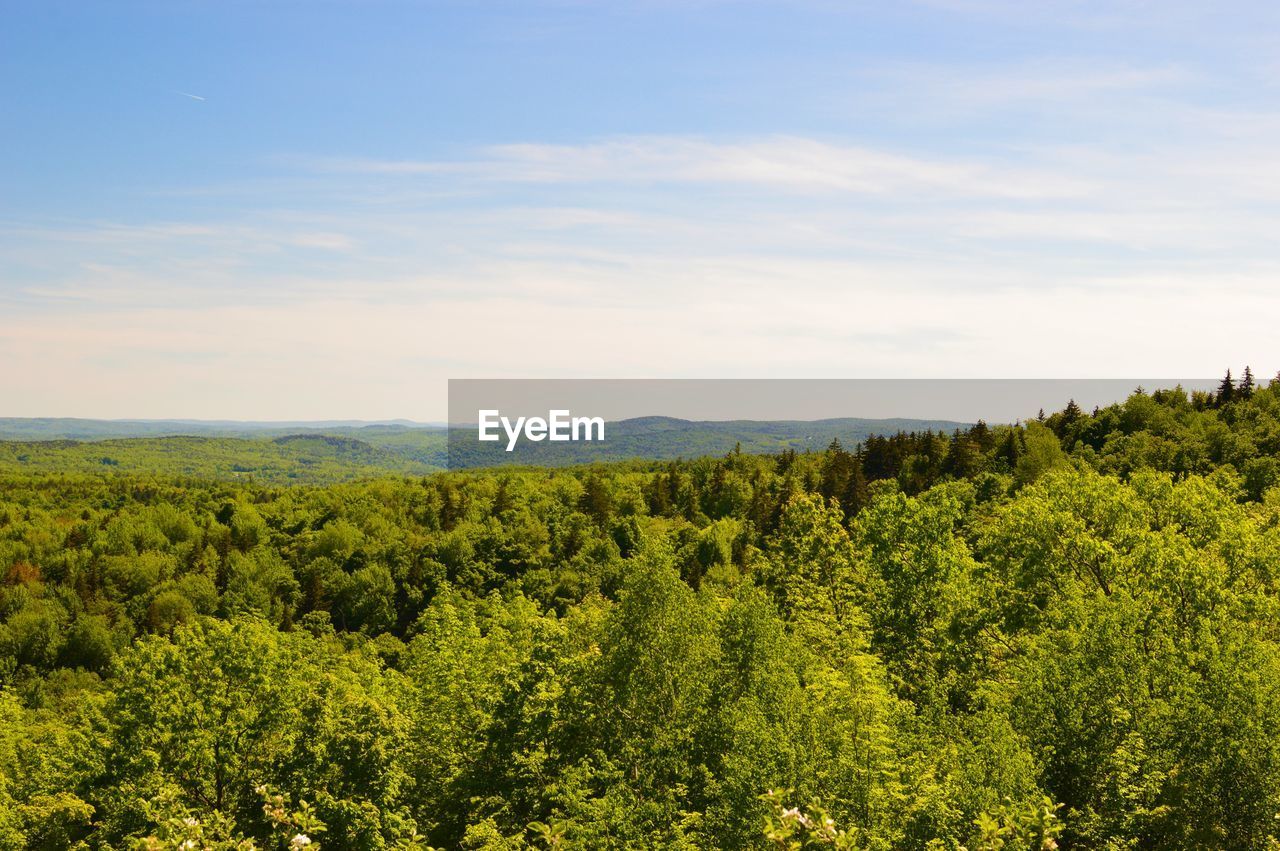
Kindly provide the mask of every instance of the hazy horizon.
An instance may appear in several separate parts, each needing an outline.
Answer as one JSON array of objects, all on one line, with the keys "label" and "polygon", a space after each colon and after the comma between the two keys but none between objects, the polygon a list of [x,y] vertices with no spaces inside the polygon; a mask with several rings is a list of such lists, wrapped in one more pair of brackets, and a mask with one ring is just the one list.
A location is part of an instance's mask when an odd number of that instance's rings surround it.
[{"label": "hazy horizon", "polygon": [[993,424],[1028,420],[1041,411],[1052,413],[1074,400],[1085,411],[1125,400],[1133,391],[1180,388],[1187,392],[1215,390],[1219,379],[1129,377],[1118,379],[644,379],[466,379],[449,381],[448,416],[424,422],[403,417],[372,419],[349,417],[302,419],[151,417],[0,417],[0,434],[83,435],[75,427],[98,425],[125,435],[134,424],[145,434],[174,433],[184,426],[211,432],[257,431],[394,426],[409,428],[474,427],[482,410],[513,416],[545,416],[555,409],[618,423],[654,417],[692,423],[813,423],[842,421],[972,424],[980,420]]}]

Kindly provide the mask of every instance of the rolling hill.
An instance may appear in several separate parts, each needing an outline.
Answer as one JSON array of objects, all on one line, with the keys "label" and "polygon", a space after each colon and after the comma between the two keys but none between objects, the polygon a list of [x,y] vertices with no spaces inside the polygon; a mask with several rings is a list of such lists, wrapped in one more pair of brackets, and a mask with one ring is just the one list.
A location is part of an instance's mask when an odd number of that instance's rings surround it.
[{"label": "rolling hill", "polygon": [[653,415],[608,424],[603,443],[522,443],[515,452],[507,453],[500,444],[480,444],[469,429],[456,431],[449,446],[446,428],[399,423],[225,423],[211,422],[0,419],[0,472],[45,473],[135,473],[254,480],[284,484],[318,484],[389,475],[423,475],[446,467],[469,468],[515,464],[556,466],[629,459],[667,460],[724,454],[736,448],[752,454],[824,449],[835,438],[850,448],[870,435],[922,430],[949,431],[964,424],[949,421],[847,418],[809,421],[693,421]]}]

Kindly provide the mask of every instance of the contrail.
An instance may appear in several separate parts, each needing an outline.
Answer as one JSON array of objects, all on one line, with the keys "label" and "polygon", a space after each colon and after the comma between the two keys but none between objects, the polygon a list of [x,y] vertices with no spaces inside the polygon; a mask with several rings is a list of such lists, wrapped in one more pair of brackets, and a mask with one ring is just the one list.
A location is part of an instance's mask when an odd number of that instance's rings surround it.
[{"label": "contrail", "polygon": [[194,94],[189,93],[180,91],[176,91],[177,94],[199,101],[204,101],[207,99],[205,97]]}]

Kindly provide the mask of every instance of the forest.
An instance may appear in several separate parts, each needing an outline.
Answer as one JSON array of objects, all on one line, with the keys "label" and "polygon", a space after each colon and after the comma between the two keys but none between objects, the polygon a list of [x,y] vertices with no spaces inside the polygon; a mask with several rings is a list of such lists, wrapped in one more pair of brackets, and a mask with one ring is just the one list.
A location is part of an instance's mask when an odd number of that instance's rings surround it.
[{"label": "forest", "polygon": [[575,466],[397,474],[314,485],[57,464],[54,446],[38,469],[0,469],[0,847],[19,849],[969,849],[1278,849],[1280,840],[1280,377],[1263,385],[1248,371],[1212,392],[1136,391],[1122,402],[1089,412],[1072,403],[1017,424],[877,434],[846,446]]}]

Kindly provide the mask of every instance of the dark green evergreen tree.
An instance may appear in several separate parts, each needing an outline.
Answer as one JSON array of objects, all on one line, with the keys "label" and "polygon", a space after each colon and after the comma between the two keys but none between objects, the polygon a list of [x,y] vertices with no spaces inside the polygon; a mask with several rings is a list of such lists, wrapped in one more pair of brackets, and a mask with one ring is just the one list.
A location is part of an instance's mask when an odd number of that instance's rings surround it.
[{"label": "dark green evergreen tree", "polygon": [[1229,368],[1224,377],[1220,383],[1215,399],[1217,407],[1230,403],[1235,398],[1236,388]]},{"label": "dark green evergreen tree", "polygon": [[1236,394],[1239,398],[1246,399],[1250,398],[1253,394],[1255,387],[1255,380],[1250,368],[1247,364],[1241,379],[1238,385]]}]

